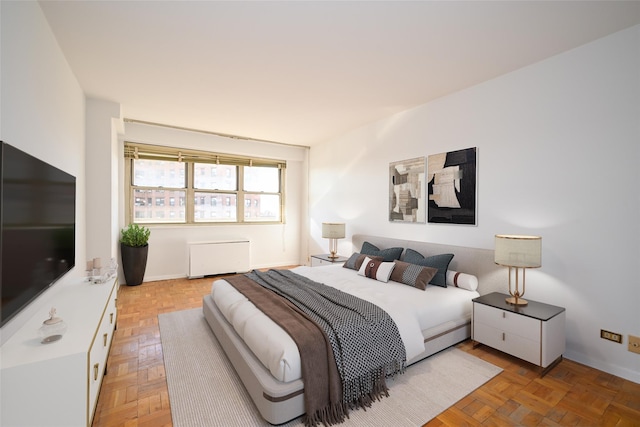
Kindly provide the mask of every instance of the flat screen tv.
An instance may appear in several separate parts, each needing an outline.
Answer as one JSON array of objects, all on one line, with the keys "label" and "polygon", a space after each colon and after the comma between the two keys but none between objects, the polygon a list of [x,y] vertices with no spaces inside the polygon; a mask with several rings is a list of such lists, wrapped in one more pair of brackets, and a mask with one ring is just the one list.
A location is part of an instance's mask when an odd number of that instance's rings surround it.
[{"label": "flat screen tv", "polygon": [[0,314],[2,326],[71,269],[75,266],[75,216],[76,182],[75,177],[4,142],[0,142],[0,200],[0,283],[1,305]]}]

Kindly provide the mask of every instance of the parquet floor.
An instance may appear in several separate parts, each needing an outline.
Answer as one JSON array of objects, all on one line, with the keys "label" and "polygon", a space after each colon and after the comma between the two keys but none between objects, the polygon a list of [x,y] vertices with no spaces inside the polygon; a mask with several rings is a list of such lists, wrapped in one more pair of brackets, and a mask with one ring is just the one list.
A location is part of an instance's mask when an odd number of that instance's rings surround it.
[{"label": "parquet floor", "polygon": [[[541,379],[535,368],[525,362],[483,346],[475,347],[468,341],[457,345],[461,349],[501,367],[504,371],[428,423],[429,427],[452,426],[640,426],[640,385],[565,359]],[[184,279],[150,282],[134,287],[121,286],[118,298],[118,322],[94,418],[93,427],[140,426],[172,426],[169,400],[157,319],[157,314],[202,306],[202,297],[210,291],[213,278],[191,280]]]}]

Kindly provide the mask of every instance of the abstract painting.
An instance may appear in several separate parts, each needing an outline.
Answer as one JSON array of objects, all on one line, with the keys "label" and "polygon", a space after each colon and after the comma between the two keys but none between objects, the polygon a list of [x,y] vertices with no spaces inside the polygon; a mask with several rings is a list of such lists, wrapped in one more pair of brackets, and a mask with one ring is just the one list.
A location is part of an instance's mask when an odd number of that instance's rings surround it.
[{"label": "abstract painting", "polygon": [[424,196],[425,192],[425,157],[412,159],[390,163],[389,170],[389,221],[394,222],[402,222],[425,223],[426,215],[426,209]]},{"label": "abstract painting", "polygon": [[476,225],[476,147],[428,156],[427,166],[428,212],[428,223],[439,223]]}]

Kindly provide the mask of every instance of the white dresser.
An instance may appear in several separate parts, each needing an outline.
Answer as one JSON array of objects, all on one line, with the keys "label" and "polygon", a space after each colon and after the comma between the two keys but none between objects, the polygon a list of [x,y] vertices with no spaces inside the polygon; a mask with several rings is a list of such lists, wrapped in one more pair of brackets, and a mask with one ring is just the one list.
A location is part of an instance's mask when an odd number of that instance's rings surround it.
[{"label": "white dresser", "polygon": [[565,312],[564,308],[528,300],[528,306],[516,306],[506,303],[504,299],[510,295],[499,293],[492,293],[473,299],[472,340],[484,344],[534,364],[542,368],[544,373],[558,362],[565,350]]},{"label": "white dresser", "polygon": [[[91,425],[111,343],[116,326],[117,314],[116,304],[118,285],[115,278],[101,284],[82,282],[67,285],[54,296],[42,313],[33,317],[0,348],[1,368],[0,375],[1,401],[0,426],[59,426],[70,427]],[[38,330],[51,307],[56,307],[57,315],[64,320],[68,328],[61,340],[47,344],[42,344],[38,335]]]}]

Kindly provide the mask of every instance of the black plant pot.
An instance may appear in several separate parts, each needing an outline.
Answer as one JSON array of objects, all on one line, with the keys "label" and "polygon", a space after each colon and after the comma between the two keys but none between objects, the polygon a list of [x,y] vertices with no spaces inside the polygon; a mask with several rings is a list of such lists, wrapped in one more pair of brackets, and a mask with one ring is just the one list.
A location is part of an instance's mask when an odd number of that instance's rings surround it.
[{"label": "black plant pot", "polygon": [[143,281],[146,268],[148,252],[148,244],[141,247],[133,247],[125,245],[121,243],[121,249],[122,265],[126,284],[130,286],[140,285]]}]

